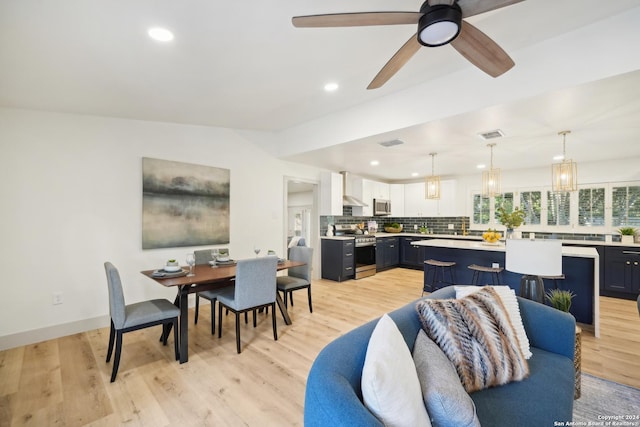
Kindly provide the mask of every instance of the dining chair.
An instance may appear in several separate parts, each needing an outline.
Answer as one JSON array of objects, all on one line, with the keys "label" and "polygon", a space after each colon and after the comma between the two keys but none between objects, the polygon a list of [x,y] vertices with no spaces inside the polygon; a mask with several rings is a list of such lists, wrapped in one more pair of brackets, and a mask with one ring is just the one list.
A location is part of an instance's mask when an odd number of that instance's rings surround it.
[{"label": "dining chair", "polygon": [[[218,290],[212,290],[210,291],[205,291],[196,293],[195,302],[194,324],[198,324],[200,299],[201,297],[210,301],[211,305],[211,335],[215,334],[215,306],[217,298]],[[202,265],[209,264],[209,262],[213,260],[211,253],[211,249],[207,249],[205,250],[200,250],[194,251],[196,261],[196,265]],[[224,248],[219,250],[228,252],[228,249]]]},{"label": "dining chair", "polygon": [[274,340],[277,340],[276,311],[275,313],[277,260],[277,256],[265,256],[267,257],[254,258],[237,261],[235,281],[235,286],[226,288],[216,296],[219,304],[218,317],[218,337],[221,338],[222,330],[222,308],[224,307],[235,314],[236,330],[236,340],[237,352],[241,353],[240,322],[239,314],[251,311],[254,313],[253,322],[255,328],[256,324],[255,309],[271,307]]},{"label": "dining chair", "polygon": [[111,377],[111,382],[115,381],[119,366],[122,344],[122,334],[129,332],[158,325],[163,325],[163,345],[167,345],[167,328],[172,326],[174,333],[174,343],[175,359],[179,360],[178,331],[178,320],[180,313],[179,308],[166,299],[155,299],[126,305],[119,273],[115,266],[109,262],[105,262],[104,265],[107,278],[109,297],[109,305],[111,321],[109,341],[106,362],[110,362],[114,347],[115,339],[115,355]]},{"label": "dining chair", "polygon": [[293,261],[305,262],[305,265],[288,269],[287,275],[277,277],[276,281],[277,285],[277,290],[283,293],[284,306],[287,307],[289,299],[293,307],[293,291],[303,289],[307,289],[308,295],[309,309],[312,314],[313,310],[312,307],[311,284],[311,277],[313,250],[312,248],[301,246],[294,246],[289,249],[289,259]]}]

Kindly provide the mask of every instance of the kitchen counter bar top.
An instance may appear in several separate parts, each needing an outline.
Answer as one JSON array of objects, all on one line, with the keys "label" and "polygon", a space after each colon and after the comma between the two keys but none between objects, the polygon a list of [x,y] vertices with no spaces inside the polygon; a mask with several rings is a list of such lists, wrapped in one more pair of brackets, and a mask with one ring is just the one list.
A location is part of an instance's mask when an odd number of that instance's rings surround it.
[{"label": "kitchen counter bar top", "polygon": [[[412,242],[413,245],[418,246],[426,246],[461,249],[480,250],[505,252],[505,244],[502,242],[496,245],[490,244],[483,242],[440,239],[433,239],[431,240],[424,240]],[[568,256],[590,258],[598,259],[599,257],[597,250],[591,247],[569,246],[563,246],[562,249],[563,256]]]},{"label": "kitchen counter bar top", "polygon": [[[458,240],[438,239],[414,241],[412,245],[423,247],[426,251],[429,247],[440,251],[443,249],[453,251],[446,253],[452,256],[451,260],[456,261],[458,257],[465,258],[461,250],[466,250],[486,252],[505,252],[505,244],[501,243],[497,245],[488,244],[483,242]],[[593,281],[592,286],[593,295],[592,306],[594,334],[597,339],[600,335],[599,318],[599,290],[600,286],[599,275],[599,255],[597,250],[592,247],[570,246],[562,246],[563,257],[593,259]],[[429,257],[425,252],[425,259]],[[588,262],[586,260],[579,262]]]}]

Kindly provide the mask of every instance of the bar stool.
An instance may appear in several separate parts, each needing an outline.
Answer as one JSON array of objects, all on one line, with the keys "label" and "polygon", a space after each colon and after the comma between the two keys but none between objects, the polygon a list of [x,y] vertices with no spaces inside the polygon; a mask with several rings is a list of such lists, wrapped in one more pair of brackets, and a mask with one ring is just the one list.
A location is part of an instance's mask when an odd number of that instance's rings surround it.
[{"label": "bar stool", "polygon": [[[439,284],[446,285],[453,285],[457,284],[455,276],[455,268],[456,262],[433,260],[435,259],[430,259],[423,262],[427,265],[426,266],[424,279],[425,279],[422,295],[426,292],[432,292],[440,288]],[[441,280],[437,280],[438,269],[440,270],[442,278]],[[449,281],[446,280],[445,275],[447,271],[449,274]],[[429,273],[432,272],[432,277],[429,282]]]},{"label": "bar stool", "polygon": [[500,285],[500,278],[499,274],[503,271],[503,267],[489,267],[473,264],[468,266],[469,269],[473,270],[472,285],[477,285],[479,281],[480,277],[483,273],[489,273],[491,276],[493,285]]},{"label": "bar stool", "polygon": [[563,274],[559,275],[553,276],[538,276],[542,279],[552,280],[553,282],[554,289],[558,289],[557,280],[563,280],[565,279],[565,275]]}]

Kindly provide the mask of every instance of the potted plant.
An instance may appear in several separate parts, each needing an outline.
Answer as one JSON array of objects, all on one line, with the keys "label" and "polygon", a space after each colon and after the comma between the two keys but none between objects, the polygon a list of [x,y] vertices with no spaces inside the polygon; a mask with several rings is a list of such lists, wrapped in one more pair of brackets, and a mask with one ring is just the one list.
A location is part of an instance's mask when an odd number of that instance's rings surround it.
[{"label": "potted plant", "polygon": [[545,297],[553,307],[557,309],[568,313],[572,303],[572,299],[576,295],[571,291],[557,289],[553,289],[546,292]]},{"label": "potted plant", "polygon": [[398,222],[395,222],[391,223],[387,223],[384,225],[384,229],[386,232],[393,233],[399,233],[401,232],[403,228],[402,224],[396,223]]},{"label": "potted plant", "polygon": [[524,224],[525,222],[524,220],[526,215],[525,212],[517,207],[511,212],[507,212],[503,206],[500,206],[497,210],[499,217],[499,222],[507,228],[507,238],[511,238],[514,229]]},{"label": "potted plant", "polygon": [[618,231],[621,236],[621,242],[627,244],[633,244],[635,239],[636,231],[637,230],[633,227],[622,227],[618,229]]}]

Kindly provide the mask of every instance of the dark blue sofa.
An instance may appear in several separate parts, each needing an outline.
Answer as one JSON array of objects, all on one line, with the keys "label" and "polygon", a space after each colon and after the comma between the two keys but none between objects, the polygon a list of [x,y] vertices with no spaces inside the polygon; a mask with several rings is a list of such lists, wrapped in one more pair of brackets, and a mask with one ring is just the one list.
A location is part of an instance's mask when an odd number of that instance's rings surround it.
[{"label": "dark blue sofa", "polygon": [[[471,393],[482,426],[553,426],[555,421],[570,421],[572,417],[575,378],[574,371],[575,320],[572,316],[547,306],[518,297],[523,323],[529,339],[533,355],[528,361],[531,374],[526,380]],[[369,338],[376,324],[375,320],[353,330],[331,342],[321,351],[314,362],[307,379],[304,412],[304,422],[306,427],[321,426],[378,426],[382,425],[362,403],[361,375]],[[414,342],[421,325],[413,302],[390,313],[404,337],[409,349],[413,349]],[[447,287],[433,293],[427,298],[455,298],[454,287]]]}]

